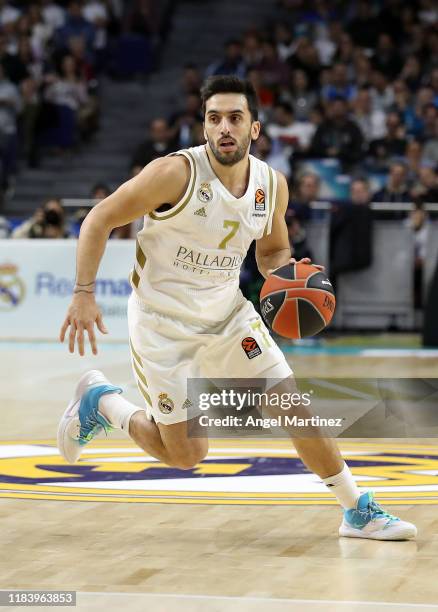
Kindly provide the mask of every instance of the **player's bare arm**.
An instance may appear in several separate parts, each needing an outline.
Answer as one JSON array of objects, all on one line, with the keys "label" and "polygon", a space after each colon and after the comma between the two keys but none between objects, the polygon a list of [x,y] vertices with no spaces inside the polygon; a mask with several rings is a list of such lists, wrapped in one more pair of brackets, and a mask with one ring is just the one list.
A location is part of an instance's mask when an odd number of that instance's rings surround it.
[{"label": "player's bare arm", "polygon": [[[295,263],[295,259],[291,258],[292,250],[289,241],[288,231],[285,219],[289,198],[289,191],[287,181],[284,175],[280,172],[276,170],[277,178],[277,195],[275,208],[273,217],[271,233],[256,241],[256,259],[258,268],[263,277],[266,278],[276,269],[290,262]],[[302,258],[299,263],[311,263],[310,258]],[[324,266],[315,266],[322,269]]]},{"label": "player's bare arm", "polygon": [[137,176],[121,185],[115,192],[95,206],[87,216],[81,228],[77,249],[77,268],[74,294],[60,332],[60,339],[62,343],[70,326],[69,351],[74,352],[76,340],[80,356],[84,354],[84,332],[87,331],[93,354],[97,353],[96,337],[94,331],[95,323],[101,333],[107,333],[101,314],[95,300],[94,289],[97,272],[109,235],[114,228],[127,224],[167,203],[173,205],[178,202],[186,190],[190,175],[188,162],[181,156],[173,156],[155,160],[146,166]]}]

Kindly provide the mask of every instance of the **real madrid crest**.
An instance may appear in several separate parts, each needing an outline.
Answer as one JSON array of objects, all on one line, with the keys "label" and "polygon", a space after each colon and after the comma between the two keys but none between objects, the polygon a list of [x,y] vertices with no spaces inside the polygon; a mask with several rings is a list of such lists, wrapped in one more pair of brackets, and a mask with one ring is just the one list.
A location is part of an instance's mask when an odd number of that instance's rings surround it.
[{"label": "real madrid crest", "polygon": [[213,192],[210,183],[206,182],[200,184],[200,186],[197,193],[197,197],[201,202],[206,203],[210,202],[212,200],[213,196]]},{"label": "real madrid crest", "polygon": [[174,408],[174,404],[173,400],[168,397],[167,393],[160,393],[159,395],[159,399],[158,406],[160,410],[163,414],[167,414],[171,413]]}]

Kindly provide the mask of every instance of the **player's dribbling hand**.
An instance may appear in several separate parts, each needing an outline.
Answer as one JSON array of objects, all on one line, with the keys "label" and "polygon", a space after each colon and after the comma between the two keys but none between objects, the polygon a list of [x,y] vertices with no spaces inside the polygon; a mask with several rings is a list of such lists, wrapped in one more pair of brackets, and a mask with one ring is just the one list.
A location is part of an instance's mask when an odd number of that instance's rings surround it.
[{"label": "player's dribbling hand", "polygon": [[95,323],[101,333],[106,334],[108,331],[103,322],[101,312],[95,300],[94,294],[79,293],[74,295],[60,332],[60,341],[63,342],[68,328],[70,327],[69,338],[69,349],[70,353],[74,352],[76,341],[80,356],[85,355],[84,344],[84,332],[87,332],[93,355],[97,353],[97,346],[94,328]]},{"label": "player's dribbling hand", "polygon": [[320,265],[312,264],[312,262],[310,258],[306,257],[307,258],[303,258],[297,261],[295,258],[291,258],[289,261],[289,263],[299,263],[312,265],[316,268],[324,272],[325,268],[323,265]]},{"label": "player's dribbling hand", "polygon": [[[307,264],[311,264],[316,268],[321,271],[325,271],[325,267],[321,265],[312,264],[311,259],[309,258],[303,258],[297,261],[295,258],[290,258],[287,262],[293,264],[298,263]],[[268,271],[268,276],[275,272],[275,269],[279,269],[277,268],[269,270]]]}]

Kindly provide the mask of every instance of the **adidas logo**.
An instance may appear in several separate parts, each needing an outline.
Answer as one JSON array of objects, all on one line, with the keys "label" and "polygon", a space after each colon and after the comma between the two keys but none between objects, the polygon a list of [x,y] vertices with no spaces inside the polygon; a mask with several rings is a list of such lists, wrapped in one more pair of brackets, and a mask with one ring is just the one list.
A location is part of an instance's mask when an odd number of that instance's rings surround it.
[{"label": "adidas logo", "polygon": [[195,211],[194,214],[195,215],[201,216],[203,217],[207,217],[204,206],[203,208],[202,206],[201,208]]}]

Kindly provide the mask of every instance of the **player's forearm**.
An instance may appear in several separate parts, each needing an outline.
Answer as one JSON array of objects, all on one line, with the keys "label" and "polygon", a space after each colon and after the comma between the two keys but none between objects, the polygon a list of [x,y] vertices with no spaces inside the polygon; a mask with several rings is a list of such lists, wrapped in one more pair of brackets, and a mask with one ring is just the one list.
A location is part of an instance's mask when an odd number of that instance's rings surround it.
[{"label": "player's forearm", "polygon": [[286,248],[264,255],[256,255],[257,266],[261,275],[266,279],[272,271],[288,263],[291,257],[291,252],[290,248]]},{"label": "player's forearm", "polygon": [[91,212],[82,225],[77,248],[77,264],[76,279],[74,293],[94,293],[94,285],[99,265],[102,258],[111,229],[101,225],[98,219]]}]

